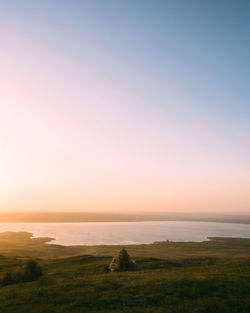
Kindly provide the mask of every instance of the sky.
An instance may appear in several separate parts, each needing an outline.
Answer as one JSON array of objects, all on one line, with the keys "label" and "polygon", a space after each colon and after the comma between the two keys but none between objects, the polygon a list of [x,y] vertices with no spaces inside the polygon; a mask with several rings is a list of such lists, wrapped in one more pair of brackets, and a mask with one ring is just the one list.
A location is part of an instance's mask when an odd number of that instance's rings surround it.
[{"label": "sky", "polygon": [[74,0],[70,1],[58,0],[0,0],[0,212],[31,211],[76,211],[99,212],[211,212],[250,213],[250,6],[250,2],[242,0],[175,0]]}]

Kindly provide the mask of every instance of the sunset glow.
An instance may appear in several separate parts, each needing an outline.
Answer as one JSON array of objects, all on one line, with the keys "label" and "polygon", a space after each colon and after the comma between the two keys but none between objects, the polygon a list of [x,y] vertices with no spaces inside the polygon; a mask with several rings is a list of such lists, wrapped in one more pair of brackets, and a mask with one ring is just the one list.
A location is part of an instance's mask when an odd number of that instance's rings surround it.
[{"label": "sunset glow", "polygon": [[0,14],[0,87],[0,211],[77,211],[100,212],[167,212],[171,211],[228,212],[250,212],[250,101],[249,21],[239,8],[236,1],[229,5],[221,0],[216,17],[208,3],[201,6],[196,0],[196,10],[193,10],[194,1],[184,2],[181,8],[176,1],[158,1],[158,5],[152,8],[153,1],[134,1],[96,1],[91,5],[92,1],[13,1],[1,3]]}]

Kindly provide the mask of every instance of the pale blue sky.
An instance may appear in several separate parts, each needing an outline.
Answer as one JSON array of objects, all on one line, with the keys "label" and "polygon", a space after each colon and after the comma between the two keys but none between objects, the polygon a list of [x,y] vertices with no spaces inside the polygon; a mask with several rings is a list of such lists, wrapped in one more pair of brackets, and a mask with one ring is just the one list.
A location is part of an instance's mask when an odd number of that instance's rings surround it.
[{"label": "pale blue sky", "polygon": [[[71,178],[86,195],[103,192],[103,199],[109,199],[104,207],[108,207],[112,197],[112,180],[118,179],[120,188],[114,196],[116,207],[125,196],[133,198],[134,189],[129,189],[132,173],[138,170],[137,186],[148,177],[153,186],[161,186],[162,191],[153,195],[164,200],[159,204],[150,198],[151,207],[144,207],[142,200],[150,186],[138,192],[137,206],[141,209],[153,210],[159,205],[159,210],[168,210],[172,204],[177,209],[200,209],[204,200],[216,194],[216,202],[205,206],[208,211],[211,204],[225,211],[229,203],[224,199],[234,190],[233,206],[239,200],[239,209],[231,206],[230,210],[250,210],[249,186],[250,163],[250,1],[223,0],[174,0],[106,0],[38,1],[18,0],[6,1],[0,0],[0,5],[1,79],[3,90],[0,106],[2,114],[2,150],[7,150],[6,162],[18,168],[15,156],[17,137],[24,160],[20,166],[19,180],[27,171],[29,157],[39,178],[39,164],[60,159],[61,167],[80,174]],[[69,145],[62,138],[60,147],[53,123],[49,124],[48,117],[57,122],[58,132],[70,140],[72,155],[68,156]],[[200,201],[190,200],[186,193],[195,194],[195,190],[201,185],[209,190],[206,198],[204,189]],[[30,151],[37,151],[30,129],[33,125],[39,135],[42,152],[34,152],[32,159]],[[86,182],[78,182],[87,169],[80,166],[81,162],[90,163],[98,171],[86,174]],[[110,177],[110,185],[107,189],[102,183],[107,171],[121,173]],[[178,184],[181,180],[179,192],[187,200],[177,204],[173,199],[178,196]],[[99,186],[83,189],[94,176]],[[83,201],[77,208],[88,207],[98,208],[98,204],[87,204]],[[46,180],[36,178],[37,186],[42,190]],[[79,149],[79,142],[89,142],[90,148]],[[62,190],[57,186],[59,178],[56,173],[53,181],[55,189]],[[66,169],[60,180],[70,180]],[[9,183],[19,185],[14,173]],[[121,168],[127,168],[129,177],[125,179]],[[28,185],[34,183],[32,174],[25,192],[30,193]],[[223,193],[221,199],[217,192],[222,183]],[[50,167],[44,164],[43,173],[50,172]],[[164,197],[164,188],[168,190],[173,189]],[[102,161],[97,158],[98,154],[104,156]],[[47,134],[42,132],[47,124]],[[188,185],[190,181],[194,182],[192,188]],[[53,204],[49,202],[48,207],[53,209]],[[144,165],[138,169],[141,160]],[[16,205],[5,204],[12,208]],[[36,204],[26,206],[34,208]]]}]

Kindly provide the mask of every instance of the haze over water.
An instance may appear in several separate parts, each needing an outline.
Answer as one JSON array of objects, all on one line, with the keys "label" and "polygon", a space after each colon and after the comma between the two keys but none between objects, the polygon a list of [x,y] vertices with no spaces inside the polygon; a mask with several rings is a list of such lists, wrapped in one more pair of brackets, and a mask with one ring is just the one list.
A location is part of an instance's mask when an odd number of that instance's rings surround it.
[{"label": "haze over water", "polygon": [[116,222],[108,223],[104,222],[100,223],[0,223],[0,232],[9,231],[23,231],[33,233],[33,237],[50,237],[54,238],[53,243],[64,245],[98,245],[133,244],[152,243],[156,241],[163,241],[167,240],[174,241],[202,241],[207,240],[207,237],[239,237],[250,238],[250,225],[227,223],[195,222],[162,221],[160,222]]}]

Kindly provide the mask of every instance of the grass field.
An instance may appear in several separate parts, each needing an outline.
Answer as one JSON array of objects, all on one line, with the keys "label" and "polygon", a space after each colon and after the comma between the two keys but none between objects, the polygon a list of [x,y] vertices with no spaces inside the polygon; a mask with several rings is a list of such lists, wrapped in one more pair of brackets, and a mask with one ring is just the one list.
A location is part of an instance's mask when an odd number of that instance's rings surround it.
[{"label": "grass field", "polygon": [[[127,246],[126,248],[136,261],[138,270],[121,273],[106,273],[104,269],[109,263],[113,255],[117,253],[119,247],[80,247],[76,249],[90,249],[95,255],[81,255],[65,258],[59,257],[60,246],[56,246],[57,252],[57,258],[45,258],[43,249],[50,249],[49,245],[44,244],[45,240],[38,240],[36,255],[41,245],[43,258],[37,259],[44,268],[45,275],[38,281],[17,284],[0,287],[0,313],[74,313],[93,312],[105,313],[132,312],[156,313],[160,312],[173,313],[250,313],[250,239],[217,238],[211,241],[200,243],[158,243],[151,245]],[[7,250],[7,241],[19,236],[20,242],[16,244],[16,257],[3,255],[0,258],[0,264],[1,276],[6,270],[14,268],[22,263],[25,255],[31,254],[33,242],[24,244],[25,240],[29,242],[27,234],[6,234],[6,252]],[[14,242],[8,253],[14,255]],[[62,254],[73,252],[69,246],[69,250],[62,250]],[[0,247],[2,247],[3,236],[0,241]],[[22,247],[24,252],[20,253]]]},{"label": "grass field", "polygon": [[[138,269],[132,272],[118,273],[104,273],[104,266],[110,262],[110,257],[79,256],[65,259],[47,260],[40,260],[45,269],[45,276],[39,281],[1,287],[0,298],[0,310],[5,313],[24,312],[37,312],[46,313],[59,312],[63,313],[94,312],[178,312],[187,313],[191,312],[222,313],[233,312],[246,313],[250,312],[250,300],[249,296],[250,284],[250,259],[216,259],[210,258],[186,259],[171,261],[149,258],[136,258]],[[14,267],[22,260],[2,257],[0,261],[2,269]]]}]

